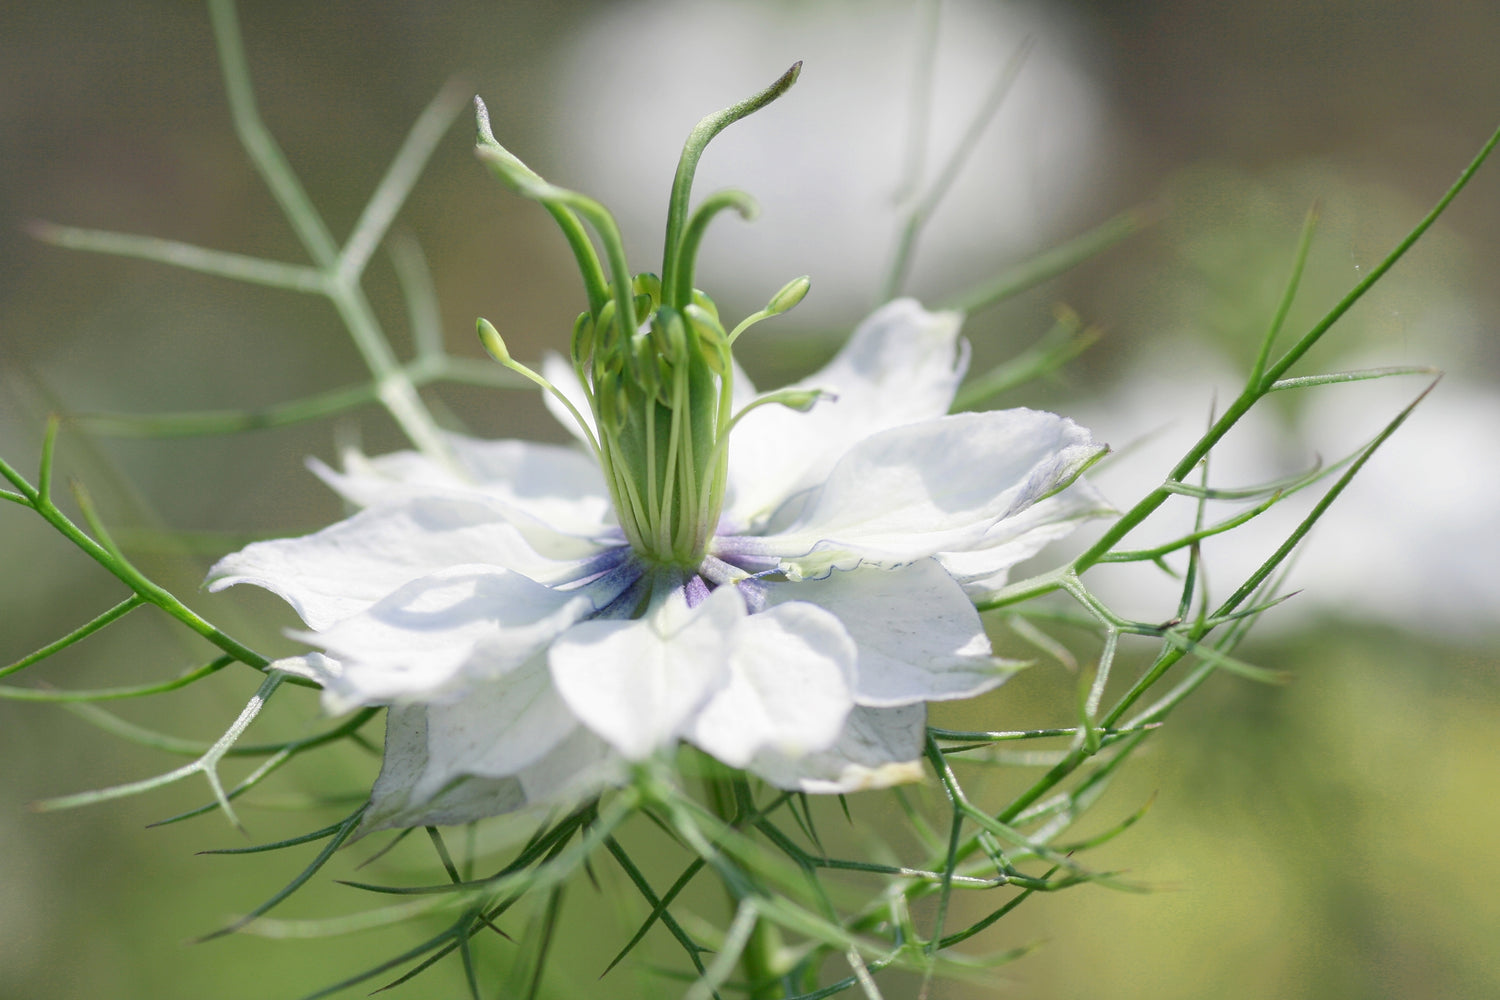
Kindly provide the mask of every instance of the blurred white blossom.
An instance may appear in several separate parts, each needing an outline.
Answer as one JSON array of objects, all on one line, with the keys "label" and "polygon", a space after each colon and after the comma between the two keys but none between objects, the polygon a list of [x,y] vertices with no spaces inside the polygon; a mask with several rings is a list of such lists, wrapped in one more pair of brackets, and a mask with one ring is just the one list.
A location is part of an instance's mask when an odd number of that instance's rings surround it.
[{"label": "blurred white blossom", "polygon": [[834,324],[874,301],[897,235],[900,206],[916,192],[903,186],[915,150],[923,150],[920,189],[932,180],[1015,53],[1029,45],[1021,71],[929,226],[913,273],[913,287],[952,288],[992,273],[999,265],[1044,247],[1066,228],[1092,217],[1110,135],[1101,89],[1087,75],[1080,32],[1059,11],[1014,4],[944,2],[938,26],[929,124],[924,137],[911,128],[910,108],[924,35],[924,5],[882,0],[812,0],[791,4],[704,0],[647,0],[612,5],[584,23],[558,59],[555,78],[560,108],[554,127],[555,161],[573,173],[563,178],[618,208],[621,225],[641,253],[660,252],[660,219],[655,213],[683,136],[707,107],[727,103],[794,61],[805,61],[796,95],[720,138],[699,169],[700,185],[752,190],[764,211],[759,221],[732,240],[709,244],[702,254],[707,283],[753,299],[781,283],[787,271],[815,274],[819,292],[801,309],[804,322]]}]

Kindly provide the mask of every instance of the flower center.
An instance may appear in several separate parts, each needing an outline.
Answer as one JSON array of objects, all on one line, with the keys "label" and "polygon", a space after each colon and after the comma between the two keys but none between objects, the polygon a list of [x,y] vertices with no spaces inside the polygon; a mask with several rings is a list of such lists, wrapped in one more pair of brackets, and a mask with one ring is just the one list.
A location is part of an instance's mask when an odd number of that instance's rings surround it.
[{"label": "flower center", "polygon": [[[725,500],[728,434],[739,415],[732,412],[734,371],[730,346],[749,325],[794,307],[810,288],[806,276],[786,284],[765,307],[726,333],[713,302],[693,285],[694,262],[711,218],[728,209],[752,219],[757,209],[748,195],[732,190],[711,194],[689,213],[694,170],[708,142],[727,126],[775,100],[797,80],[799,62],[763,91],[699,122],[685,144],[670,195],[661,277],[647,272],[630,276],[618,227],[609,212],[592,199],[547,183],[495,140],[484,104],[477,99],[479,133],[476,152],[504,184],[545,206],[562,229],[579,265],[590,307],[575,322],[569,356],[594,418],[592,429],[565,396],[542,377],[513,361],[494,327],[480,319],[480,337],[496,359],[555,394],[574,413],[598,456],[622,530],[641,559],[658,566],[692,570],[704,560]],[[819,394],[800,390],[763,396],[744,409],[771,401],[805,410]],[[587,231],[590,227],[603,249],[603,260]]]},{"label": "flower center", "polygon": [[625,326],[607,306],[597,322],[586,312],[576,323],[572,349],[573,363],[588,391],[597,429],[600,461],[622,529],[637,552],[648,562],[691,569],[701,562],[723,506],[733,378],[729,342],[712,302],[700,292],[682,310],[661,302],[661,284],[654,275],[644,274],[635,277],[633,311],[647,317],[626,337]]}]

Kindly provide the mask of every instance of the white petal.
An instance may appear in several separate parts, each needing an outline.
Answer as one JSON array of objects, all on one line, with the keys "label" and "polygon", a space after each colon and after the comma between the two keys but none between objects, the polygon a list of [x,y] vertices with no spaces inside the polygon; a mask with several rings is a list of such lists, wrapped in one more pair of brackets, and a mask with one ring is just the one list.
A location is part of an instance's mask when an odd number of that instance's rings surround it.
[{"label": "white petal", "polygon": [[540,760],[577,728],[577,722],[554,690],[544,654],[538,654],[498,680],[474,686],[464,697],[453,702],[428,705],[428,739],[429,767],[412,794],[425,800],[441,790],[457,774],[491,777],[513,775]]},{"label": "white petal", "polygon": [[680,736],[694,713],[728,681],[727,662],[731,633],[747,611],[735,587],[720,587],[695,609],[689,609],[679,589],[642,619],[628,621],[598,620],[582,622],[562,634],[550,647],[549,662],[559,692],[577,717],[629,759],[640,760]]},{"label": "white petal", "polygon": [[314,681],[326,688],[342,682],[343,674],[343,665],[338,661],[330,658],[319,652],[312,652],[308,654],[278,659],[269,664],[268,670],[277,670]]},{"label": "white petal", "polygon": [[564,561],[538,555],[518,528],[482,505],[437,498],[427,498],[361,512],[312,535],[254,543],[220,560],[210,571],[207,583],[212,592],[243,582],[270,589],[288,602],[308,625],[318,630],[364,609],[411,580],[452,565],[482,563],[513,570],[553,583],[577,579],[588,569],[588,557],[601,551],[597,544],[576,539],[572,559]]},{"label": "white petal", "polygon": [[593,613],[615,595],[593,588],[559,592],[516,574],[483,566],[456,566],[409,583],[362,612],[340,621],[322,632],[303,637],[325,648],[344,668],[325,689],[324,704],[335,713],[353,705],[411,701],[453,700],[516,669],[571,624]]},{"label": "white petal", "polygon": [[487,441],[449,433],[444,437],[457,464],[456,468],[417,452],[405,451],[369,458],[352,449],[343,453],[344,472],[338,473],[313,459],[308,463],[315,473],[349,501],[360,506],[380,506],[419,496],[442,496],[476,499],[476,494],[499,501],[562,532],[589,535],[608,528],[614,522],[607,491],[595,459],[577,448],[515,440]]},{"label": "white petal", "polygon": [[833,468],[824,482],[808,496],[790,525],[759,538],[742,536],[720,544],[723,552],[779,557],[790,576],[823,576],[833,569],[850,569],[864,562],[896,567],[943,551],[961,551],[980,544],[992,526],[1066,486],[1105,449],[1073,422],[1046,412],[1015,410],[957,414],[888,430],[859,442]]},{"label": "white petal", "polygon": [[[442,765],[436,765],[428,747],[435,735],[430,731],[427,705],[393,706],[387,716],[384,761],[359,831],[360,836],[375,830],[430,825],[457,825],[512,811],[533,804],[566,804],[623,781],[623,768],[598,737],[582,729],[576,729],[540,760],[511,776],[487,777],[452,771],[444,781],[434,779]],[[418,784],[441,786],[431,796],[418,795]]]},{"label": "white petal", "polygon": [[369,807],[361,821],[359,835],[382,829],[464,823],[514,810],[526,804],[526,797],[519,780],[513,777],[462,780],[461,776],[435,796],[421,798],[412,794],[429,767],[426,710],[423,705],[391,707],[387,715],[385,749],[381,772],[372,789]]},{"label": "white petal", "polygon": [[926,733],[926,707],[921,704],[894,708],[857,707],[850,713],[840,739],[830,749],[798,758],[791,758],[771,752],[760,754],[750,768],[777,787],[811,793],[834,794],[881,788],[923,780],[922,756]]},{"label": "white petal", "polygon": [[738,359],[732,355],[730,361],[733,379],[731,387],[731,402],[732,410],[736,413],[754,400],[758,394],[753,381],[739,363]]},{"label": "white petal", "polygon": [[1046,544],[1070,534],[1082,520],[1119,513],[1086,480],[1080,479],[1062,492],[1039,502],[1016,515],[997,522],[974,548],[964,551],[939,553],[937,557],[949,574],[959,581],[971,598],[1005,585],[1010,568],[1040,551]]},{"label": "white petal", "polygon": [[734,429],[730,444],[728,517],[730,522],[749,529],[764,521],[788,496],[819,483],[832,463],[858,441],[886,429],[946,414],[968,362],[968,345],[958,337],[962,315],[950,312],[929,313],[912,299],[900,299],[884,305],[859,325],[842,349],[825,368],[796,385],[802,388],[819,388],[838,397],[819,401],[807,414],[768,404],[751,412]]},{"label": "white petal", "polygon": [[758,752],[769,749],[792,758],[829,747],[839,735],[852,704],[850,689],[855,659],[855,646],[836,617],[821,608],[806,603],[790,603],[742,619],[735,628],[729,658],[729,682],[699,712],[686,733],[689,739],[718,759],[735,767],[745,767]]},{"label": "white petal", "polygon": [[969,698],[1001,684],[1019,665],[994,657],[982,621],[965,593],[934,559],[926,559],[899,569],[864,568],[850,572],[836,572],[825,579],[770,587],[769,599],[786,608],[785,601],[811,602],[838,616],[858,650],[854,699],[859,705],[889,707],[928,701]]},{"label": "white petal", "polygon": [[529,801],[558,803],[564,806],[595,794],[604,788],[624,784],[628,776],[628,770],[623,760],[607,743],[585,727],[579,726],[554,750],[535,764],[521,771],[517,776]]}]

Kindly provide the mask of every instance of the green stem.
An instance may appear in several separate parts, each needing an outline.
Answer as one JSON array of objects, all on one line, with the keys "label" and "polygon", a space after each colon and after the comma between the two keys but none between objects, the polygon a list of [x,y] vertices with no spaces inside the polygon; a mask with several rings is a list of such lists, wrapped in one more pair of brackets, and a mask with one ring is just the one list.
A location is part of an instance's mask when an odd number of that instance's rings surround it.
[{"label": "green stem", "polygon": [[[345,265],[339,247],[258,112],[233,0],[211,0],[208,4],[234,126],[244,148],[323,278],[323,290],[337,310],[375,382],[377,396],[416,447],[435,458],[446,461],[450,453],[430,415],[395,356],[359,283],[359,267]],[[359,264],[369,256],[363,245],[382,234],[392,212],[390,199],[408,185],[432,141],[434,115],[442,116],[445,98],[440,97],[436,112],[425,113],[357,227],[347,260],[350,265]]]},{"label": "green stem", "polygon": [[1002,68],[1000,74],[957,145],[930,188],[912,208],[904,222],[890,268],[882,285],[881,302],[889,301],[899,294],[906,278],[915,248],[922,231],[962,170],[983,132],[1002,104],[1034,45],[1034,39],[1026,38]]},{"label": "green stem", "polygon": [[[746,982],[747,1000],[781,1000],[785,995],[775,968],[776,942],[774,932],[761,916],[757,915],[739,958],[739,963]],[[705,778],[706,800],[713,814],[731,829],[740,830],[747,818],[739,804],[734,779],[722,774],[711,774]],[[744,901],[734,886],[726,884],[730,905],[738,913]]]}]

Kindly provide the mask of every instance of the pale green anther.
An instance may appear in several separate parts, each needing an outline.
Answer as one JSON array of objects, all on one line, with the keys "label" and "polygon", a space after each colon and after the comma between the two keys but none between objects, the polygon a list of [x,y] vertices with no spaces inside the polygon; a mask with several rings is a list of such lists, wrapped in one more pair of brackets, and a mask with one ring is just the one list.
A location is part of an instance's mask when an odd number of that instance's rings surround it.
[{"label": "pale green anther", "polygon": [[789,282],[774,295],[766,307],[765,312],[771,315],[779,315],[788,311],[800,303],[810,289],[810,277],[804,275]]},{"label": "pale green anther", "polygon": [[616,326],[614,321],[616,310],[616,302],[611,298],[602,308],[595,322],[597,334],[596,339],[596,349],[609,352],[620,340],[616,335]]},{"label": "pale green anther", "polygon": [[477,321],[477,329],[481,342],[485,349],[494,359],[507,366],[511,365],[512,359],[504,342],[498,331],[491,322],[480,317]]},{"label": "pale green anther", "polygon": [[815,403],[829,394],[821,390],[812,389],[808,390],[785,390],[772,394],[775,403],[800,412],[806,412],[812,408]]},{"label": "pale green anther", "polygon": [[719,320],[719,314],[716,305],[711,298],[700,290],[695,288],[692,293],[691,300],[691,304],[704,310],[710,314],[717,323]]},{"label": "pale green anther", "polygon": [[698,352],[705,365],[716,375],[724,377],[729,370],[729,353],[726,347],[720,342],[706,338],[699,338],[697,342]]},{"label": "pale green anther", "polygon": [[789,282],[775,294],[765,308],[745,318],[728,334],[728,343],[732,345],[745,331],[758,322],[784,313],[795,307],[805,296],[810,288],[810,279],[805,275]]},{"label": "pale green anther", "polygon": [[648,293],[638,293],[634,298],[635,313],[638,318],[644,320],[650,317],[660,302]]},{"label": "pale green anther", "polygon": [[594,344],[594,326],[592,318],[588,312],[582,312],[575,321],[571,342],[571,356],[575,366],[581,366],[587,363],[592,353]]},{"label": "pale green anther", "polygon": [[727,334],[724,330],[718,318],[717,314],[694,303],[684,308],[683,313],[699,336],[710,338],[719,342],[727,343]]},{"label": "pale green anther", "polygon": [[595,378],[605,377],[612,378],[618,378],[624,371],[625,351],[618,349],[603,348],[596,346],[595,358]]},{"label": "pale green anther", "polygon": [[671,347],[666,327],[666,314],[669,310],[661,310],[652,315],[649,325],[650,336],[656,350],[664,357],[671,358]]},{"label": "pale green anther", "polygon": [[613,381],[609,387],[614,391],[606,394],[612,398],[612,404],[604,415],[610,427],[611,434],[616,438],[624,428],[629,419],[630,404],[627,387],[623,381]]},{"label": "pale green anther", "polygon": [[669,343],[671,352],[670,356],[674,365],[685,365],[690,363],[690,355],[688,329],[682,314],[676,310],[672,310],[669,315],[667,326]]},{"label": "pale green anther", "polygon": [[670,408],[673,404],[672,395],[672,367],[665,357],[659,356],[655,360],[657,375],[657,400],[662,406]]},{"label": "pale green anther", "polygon": [[730,350],[727,335],[715,316],[694,303],[684,308],[684,314],[694,334],[694,339],[705,364],[717,375],[724,377],[729,369]]},{"label": "pale green anther", "polygon": [[[634,276],[633,283],[633,291],[638,295],[648,295],[652,302],[652,308],[661,301],[661,280],[656,274],[649,272],[642,272]],[[644,310],[641,315],[646,315]]]},{"label": "pale green anther", "polygon": [[632,375],[647,396],[660,395],[669,376],[663,374],[663,370],[659,364],[660,355],[653,349],[654,345],[649,336],[639,336],[632,341]]},{"label": "pale green anther", "polygon": [[801,412],[806,412],[821,398],[832,398],[832,394],[824,390],[787,388],[760,396],[737,412],[730,423],[730,428],[748,413],[762,406],[769,405],[779,405]]}]

